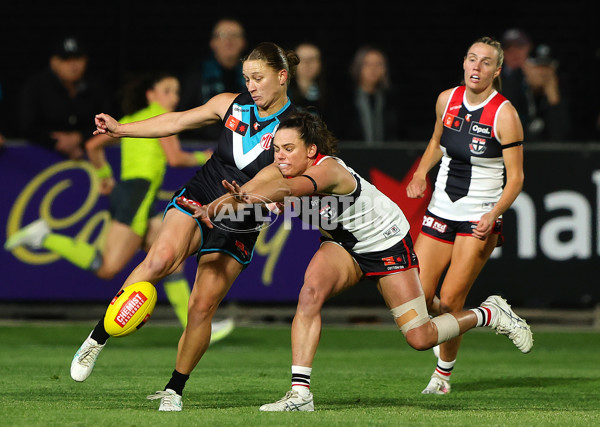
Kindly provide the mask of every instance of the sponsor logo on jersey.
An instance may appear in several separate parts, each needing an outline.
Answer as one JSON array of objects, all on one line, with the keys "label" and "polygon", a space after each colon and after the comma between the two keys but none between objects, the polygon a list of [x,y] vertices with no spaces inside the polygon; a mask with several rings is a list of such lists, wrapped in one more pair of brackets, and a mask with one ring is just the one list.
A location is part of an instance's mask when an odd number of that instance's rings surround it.
[{"label": "sponsor logo on jersey", "polygon": [[382,260],[384,265],[387,266],[396,264],[396,262],[393,256],[389,256],[391,257],[383,257]]},{"label": "sponsor logo on jersey", "polygon": [[388,271],[393,270],[405,269],[408,265],[406,255],[402,255],[397,257],[392,256],[386,257],[381,258],[383,262],[384,266],[386,266]]},{"label": "sponsor logo on jersey", "polygon": [[444,223],[436,220],[434,217],[432,217],[425,215],[423,219],[423,221],[422,226],[431,228],[432,229],[439,232],[440,233],[445,233],[447,228],[447,224]]},{"label": "sponsor logo on jersey", "polygon": [[231,115],[226,119],[225,126],[226,127],[232,131],[239,134],[243,136],[246,134],[249,125],[243,122]]},{"label": "sponsor logo on jersey", "polygon": [[455,105],[457,106],[453,106],[449,108],[449,111],[457,109],[460,109],[461,107],[461,105]]},{"label": "sponsor logo on jersey", "polygon": [[480,155],[484,153],[486,150],[486,138],[474,137],[473,136],[472,141],[469,145],[470,152],[476,155]]},{"label": "sponsor logo on jersey", "polygon": [[258,122],[255,122],[253,125],[254,130],[256,131],[258,130],[260,126]]},{"label": "sponsor logo on jersey", "polygon": [[492,127],[489,125],[484,124],[477,122],[472,122],[469,129],[469,134],[489,139],[490,138],[492,137]]},{"label": "sponsor logo on jersey", "polygon": [[394,225],[391,226],[393,227],[391,227],[384,232],[384,235],[386,239],[392,237],[400,232],[400,230],[398,226]]},{"label": "sponsor logo on jersey", "polygon": [[271,146],[271,143],[273,138],[273,134],[272,133],[268,133],[264,135],[263,135],[260,141],[260,146],[265,150],[269,150]]},{"label": "sponsor logo on jersey", "polygon": [[472,114],[468,113],[470,114],[466,114],[465,119],[468,122],[470,122]]},{"label": "sponsor logo on jersey", "polygon": [[244,244],[238,240],[235,241],[235,246],[246,256],[248,256],[248,250],[246,249]]},{"label": "sponsor logo on jersey", "polygon": [[460,131],[461,130],[464,119],[448,113],[446,113],[446,114],[443,121],[445,127],[449,128],[456,131]]}]

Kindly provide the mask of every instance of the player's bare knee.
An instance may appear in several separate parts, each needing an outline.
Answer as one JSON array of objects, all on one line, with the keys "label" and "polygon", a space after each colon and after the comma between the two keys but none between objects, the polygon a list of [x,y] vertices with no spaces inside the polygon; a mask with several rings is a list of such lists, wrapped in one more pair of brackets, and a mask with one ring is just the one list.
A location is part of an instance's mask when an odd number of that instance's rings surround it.
[{"label": "player's bare knee", "polygon": [[435,334],[428,322],[419,327],[411,329],[404,334],[407,343],[414,349],[420,351],[424,351],[430,349],[434,346],[436,341]]},{"label": "player's bare knee", "polygon": [[308,310],[316,308],[320,309],[324,302],[326,297],[323,293],[318,287],[314,285],[309,283],[305,283],[302,288],[299,295],[298,302],[298,308]]},{"label": "player's bare knee", "polygon": [[211,320],[219,305],[217,301],[212,301],[204,298],[202,299],[198,299],[190,298],[188,306],[188,320],[195,323],[199,323]]},{"label": "player's bare knee", "polygon": [[451,295],[441,295],[439,302],[439,314],[455,312],[462,310],[466,299],[466,295],[453,294]]},{"label": "player's bare knee", "polygon": [[393,316],[397,325],[401,330],[410,346],[418,350],[424,350],[431,347],[431,338],[427,332],[428,328],[422,327],[429,323],[429,318],[426,303],[424,297],[418,297],[390,310]]},{"label": "player's bare knee", "polygon": [[143,262],[143,267],[150,276],[155,277],[164,277],[172,272],[175,267],[174,265],[175,261],[175,257],[173,252],[169,250],[157,250],[148,254]]}]

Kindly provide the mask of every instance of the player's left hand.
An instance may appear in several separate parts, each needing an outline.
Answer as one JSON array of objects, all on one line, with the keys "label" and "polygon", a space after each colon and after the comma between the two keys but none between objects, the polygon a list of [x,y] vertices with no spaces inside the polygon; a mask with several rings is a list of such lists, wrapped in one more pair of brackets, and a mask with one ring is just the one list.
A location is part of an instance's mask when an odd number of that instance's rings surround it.
[{"label": "player's left hand", "polygon": [[208,207],[201,204],[193,200],[188,199],[185,197],[181,196],[176,198],[176,203],[185,210],[193,216],[191,217],[198,219],[205,224],[210,228],[213,228],[213,224],[210,220],[208,213]]},{"label": "player's left hand", "polygon": [[228,192],[237,202],[242,203],[248,203],[248,197],[246,193],[242,189],[240,185],[234,180],[230,182],[223,179],[222,184]]},{"label": "player's left hand", "polygon": [[473,229],[472,234],[475,237],[481,240],[485,240],[489,236],[493,229],[493,227],[497,218],[491,213],[485,213],[481,218],[476,227]]}]

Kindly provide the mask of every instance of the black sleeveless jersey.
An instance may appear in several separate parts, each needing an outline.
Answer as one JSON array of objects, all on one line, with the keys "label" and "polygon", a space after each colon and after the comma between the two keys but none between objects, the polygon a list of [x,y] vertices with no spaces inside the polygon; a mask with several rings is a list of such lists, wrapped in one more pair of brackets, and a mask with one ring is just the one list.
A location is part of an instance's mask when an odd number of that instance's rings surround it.
[{"label": "black sleeveless jersey", "polygon": [[279,125],[282,120],[295,112],[295,107],[290,103],[289,99],[283,108],[274,114],[267,117],[259,117],[258,110],[249,93],[245,92],[236,97],[229,108],[223,121],[223,126],[216,150],[208,161],[185,186],[191,198],[203,204],[208,203],[224,194],[225,190],[221,183],[223,179],[230,181],[234,180],[241,185],[252,179],[261,169],[274,162],[274,150],[272,146],[272,140]]}]

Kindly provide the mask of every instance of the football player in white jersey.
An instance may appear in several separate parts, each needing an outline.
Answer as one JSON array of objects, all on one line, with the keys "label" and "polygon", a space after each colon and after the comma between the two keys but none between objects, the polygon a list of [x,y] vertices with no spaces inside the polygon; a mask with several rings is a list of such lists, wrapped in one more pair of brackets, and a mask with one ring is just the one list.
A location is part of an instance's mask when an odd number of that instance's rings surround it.
[{"label": "football player in white jersey", "polygon": [[339,159],[331,156],[336,150],[336,141],[321,119],[309,113],[297,113],[282,121],[274,139],[275,162],[262,170],[251,180],[241,187],[235,183],[223,182],[229,192],[207,206],[197,207],[195,215],[207,223],[214,217],[235,212],[249,203],[278,202],[301,217],[316,220],[322,233],[322,243],[307,267],[292,327],[292,389],[279,401],[261,406],[260,411],[314,411],[313,395],[310,391],[310,375],[321,332],[321,308],[326,300],[358,283],[363,278],[373,279],[409,345],[418,350],[425,350],[455,337],[477,326],[488,326],[509,337],[522,352],[529,352],[533,339],[527,323],[513,312],[504,300],[496,296],[489,297],[481,306],[471,310],[443,314],[430,320],[418,273],[418,262],[413,250],[407,220],[398,206]]}]

